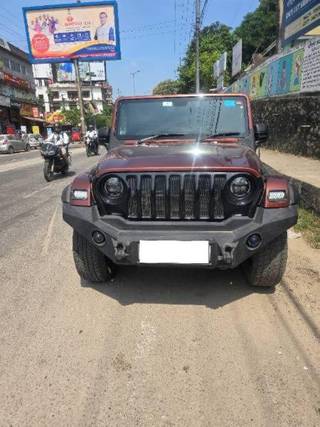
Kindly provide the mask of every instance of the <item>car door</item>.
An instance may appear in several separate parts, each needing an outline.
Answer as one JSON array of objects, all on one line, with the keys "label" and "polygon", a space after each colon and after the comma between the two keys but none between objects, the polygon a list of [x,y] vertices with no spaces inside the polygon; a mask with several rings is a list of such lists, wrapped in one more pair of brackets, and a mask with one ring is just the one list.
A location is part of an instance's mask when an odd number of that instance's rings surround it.
[{"label": "car door", "polygon": [[13,135],[15,145],[17,148],[16,147],[17,152],[18,150],[20,151],[25,150],[25,140],[23,139],[18,135]]}]

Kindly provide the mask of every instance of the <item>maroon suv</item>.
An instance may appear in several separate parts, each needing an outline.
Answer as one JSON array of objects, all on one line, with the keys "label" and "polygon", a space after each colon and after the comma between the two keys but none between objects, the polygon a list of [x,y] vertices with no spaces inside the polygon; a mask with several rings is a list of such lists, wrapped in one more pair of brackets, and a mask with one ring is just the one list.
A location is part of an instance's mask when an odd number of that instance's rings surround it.
[{"label": "maroon suv", "polygon": [[93,169],[76,177],[62,194],[64,220],[73,227],[73,251],[76,268],[81,277],[92,282],[105,282],[111,278],[115,265],[195,265],[208,268],[229,269],[242,265],[250,285],[273,287],[280,281],[285,270],[287,257],[287,230],[297,222],[297,208],[292,187],[285,178],[266,175],[255,151],[258,145],[267,139],[267,129],[261,124],[253,125],[249,99],[244,95],[220,95],[185,95],[121,98],[116,102],[112,126],[108,136],[109,152]]}]

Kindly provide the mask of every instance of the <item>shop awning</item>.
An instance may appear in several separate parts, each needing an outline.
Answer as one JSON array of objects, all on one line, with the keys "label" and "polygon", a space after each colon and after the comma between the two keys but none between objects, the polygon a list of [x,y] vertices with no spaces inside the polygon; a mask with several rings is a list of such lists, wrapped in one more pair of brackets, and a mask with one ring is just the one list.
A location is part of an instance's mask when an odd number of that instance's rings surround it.
[{"label": "shop awning", "polygon": [[41,118],[37,118],[26,116],[21,116],[22,118],[30,121],[42,123],[46,123],[46,120]]}]

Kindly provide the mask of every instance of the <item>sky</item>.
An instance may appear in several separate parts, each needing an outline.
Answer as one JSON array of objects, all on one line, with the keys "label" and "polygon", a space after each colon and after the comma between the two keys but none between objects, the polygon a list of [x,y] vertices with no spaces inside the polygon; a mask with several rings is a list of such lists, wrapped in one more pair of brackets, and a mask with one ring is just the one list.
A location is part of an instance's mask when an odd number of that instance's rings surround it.
[{"label": "sky", "polygon": [[[194,29],[194,0],[118,0],[122,60],[118,61],[109,61],[107,65],[109,82],[113,86],[114,96],[123,95],[132,95],[133,91],[132,73],[139,70],[135,78],[137,94],[147,94],[152,92],[152,88],[162,80],[175,78],[178,66],[184,55]],[[75,1],[62,0],[0,0],[0,36],[27,51],[27,46],[22,15],[22,7],[52,4],[75,3]],[[260,0],[208,0],[203,22],[203,26],[219,21],[233,28],[237,26],[248,12],[254,11]],[[205,0],[201,0],[202,6]]]}]

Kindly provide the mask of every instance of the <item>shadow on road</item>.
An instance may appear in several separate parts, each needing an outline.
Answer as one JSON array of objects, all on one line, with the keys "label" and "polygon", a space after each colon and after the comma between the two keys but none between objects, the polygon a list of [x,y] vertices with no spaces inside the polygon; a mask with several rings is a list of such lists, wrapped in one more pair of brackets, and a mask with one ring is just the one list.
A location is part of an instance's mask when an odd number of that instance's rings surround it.
[{"label": "shadow on road", "polygon": [[240,269],[225,271],[202,269],[197,268],[139,267],[122,267],[112,283],[99,285],[92,283],[81,281],[81,285],[85,287],[90,287],[108,296],[117,300],[121,305],[128,305],[136,303],[148,304],[203,305],[213,309],[218,308],[257,292],[264,293],[273,293],[275,289],[258,289],[250,288],[242,274]]},{"label": "shadow on road", "polygon": [[69,170],[65,175],[61,173],[55,173],[51,181],[49,182],[59,181],[59,180],[74,176],[75,174],[76,176],[76,172],[72,170]]}]

